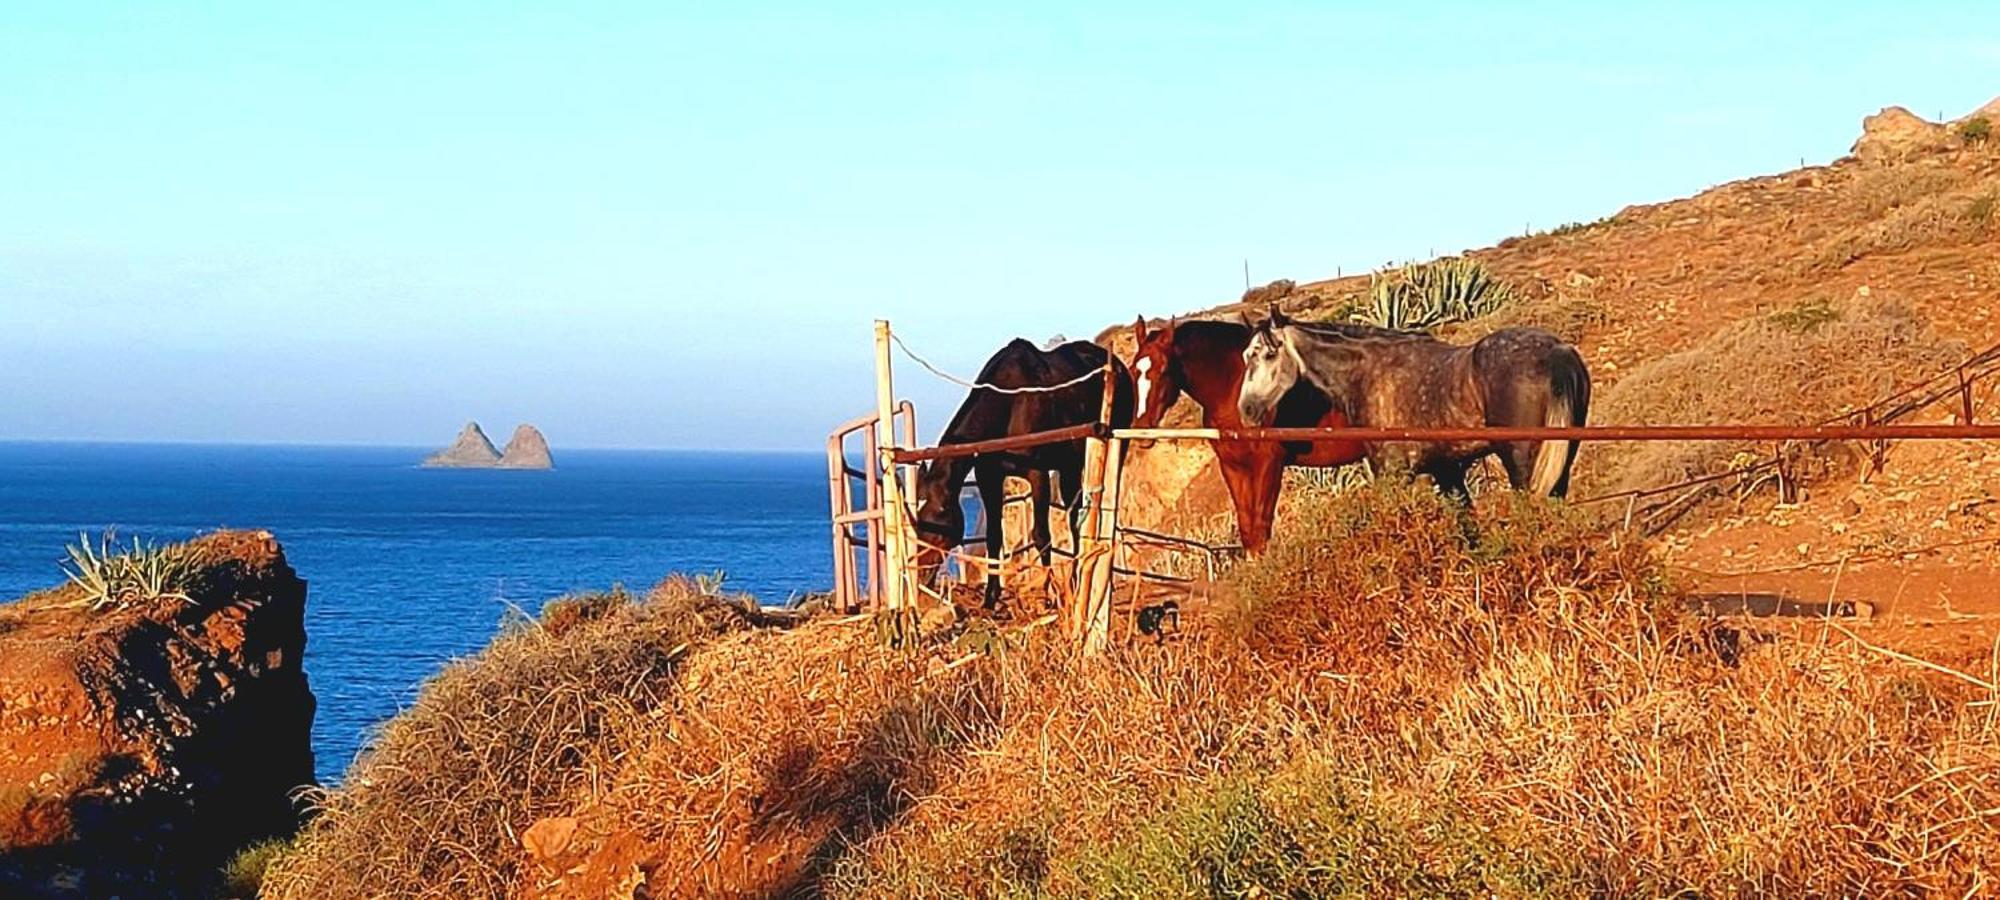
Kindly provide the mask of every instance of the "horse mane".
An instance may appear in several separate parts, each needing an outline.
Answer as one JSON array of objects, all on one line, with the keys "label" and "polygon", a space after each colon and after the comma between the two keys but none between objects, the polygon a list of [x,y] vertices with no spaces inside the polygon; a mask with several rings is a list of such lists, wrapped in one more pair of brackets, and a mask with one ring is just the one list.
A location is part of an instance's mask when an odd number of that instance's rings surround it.
[{"label": "horse mane", "polygon": [[1239,349],[1247,343],[1250,327],[1241,323],[1224,320],[1202,319],[1179,320],[1174,326],[1173,345],[1177,354],[1205,347],[1220,345]]},{"label": "horse mane", "polygon": [[1438,338],[1428,332],[1387,328],[1356,322],[1328,321],[1316,322],[1290,321],[1290,325],[1317,336],[1383,342],[1422,341],[1437,342]]}]

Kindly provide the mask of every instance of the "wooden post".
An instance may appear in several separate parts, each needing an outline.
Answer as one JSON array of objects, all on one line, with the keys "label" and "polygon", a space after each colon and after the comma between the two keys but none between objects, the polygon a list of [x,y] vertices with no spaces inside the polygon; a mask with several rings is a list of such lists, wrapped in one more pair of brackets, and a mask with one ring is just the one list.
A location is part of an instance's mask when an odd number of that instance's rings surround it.
[{"label": "wooden post", "polygon": [[[879,517],[867,525],[866,567],[868,583],[868,612],[880,612],[885,603],[885,590],[882,585],[885,546],[884,530],[886,526],[885,520]],[[865,509],[882,510],[882,492],[877,460],[881,457],[878,428],[870,427],[863,434],[864,451],[862,464],[864,473]]]},{"label": "wooden post", "polygon": [[837,433],[827,441],[828,469],[832,530],[834,591],[835,607],[842,613],[853,613],[859,602],[850,580],[850,570],[853,564],[853,552],[848,540],[848,526],[842,521],[849,511],[850,494],[845,473],[843,436]]},{"label": "wooden post", "polygon": [[[1106,473],[1110,467],[1111,443],[1105,436],[1087,437],[1081,496],[1086,500],[1077,563],[1076,609],[1072,613],[1073,632],[1087,654],[1100,653],[1108,644],[1108,633],[1112,568],[1111,548],[1105,538]],[[1117,387],[1115,369],[1108,363],[1103,372],[1099,424],[1108,432]]]},{"label": "wooden post", "polygon": [[890,325],[887,320],[875,320],[874,325],[877,401],[876,433],[879,456],[875,462],[882,470],[882,520],[887,561],[886,594],[887,606],[893,612],[901,612],[905,605],[905,581],[908,571],[908,560],[903,521],[903,495],[893,455],[896,448],[895,407],[891,364]]},{"label": "wooden post", "polygon": [[1109,646],[1117,545],[1116,523],[1118,510],[1124,441],[1114,438],[1105,443],[1105,460],[1098,498],[1100,506],[1097,535],[1101,550],[1091,569],[1095,580],[1087,593],[1090,611],[1086,624],[1084,647],[1086,653],[1097,653]]}]

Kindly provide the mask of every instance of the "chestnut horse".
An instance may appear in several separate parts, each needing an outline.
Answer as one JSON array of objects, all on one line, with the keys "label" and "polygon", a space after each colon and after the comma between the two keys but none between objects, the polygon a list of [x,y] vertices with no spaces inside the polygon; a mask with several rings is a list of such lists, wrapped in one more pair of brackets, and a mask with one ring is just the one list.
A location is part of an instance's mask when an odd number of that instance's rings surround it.
[{"label": "chestnut horse", "polygon": [[[1250,342],[1251,329],[1245,324],[1211,320],[1170,321],[1164,327],[1150,331],[1142,316],[1133,327],[1139,345],[1131,368],[1135,392],[1135,427],[1158,427],[1165,413],[1183,393],[1201,406],[1203,426],[1213,428],[1243,427],[1237,401],[1245,373],[1244,351]],[[1232,502],[1242,544],[1248,553],[1260,553],[1270,538],[1284,470],[1287,466],[1333,467],[1362,460],[1365,448],[1352,441],[1285,442],[1211,441]],[[1290,427],[1345,427],[1349,419],[1322,393],[1302,384],[1279,401],[1274,423]]]}]

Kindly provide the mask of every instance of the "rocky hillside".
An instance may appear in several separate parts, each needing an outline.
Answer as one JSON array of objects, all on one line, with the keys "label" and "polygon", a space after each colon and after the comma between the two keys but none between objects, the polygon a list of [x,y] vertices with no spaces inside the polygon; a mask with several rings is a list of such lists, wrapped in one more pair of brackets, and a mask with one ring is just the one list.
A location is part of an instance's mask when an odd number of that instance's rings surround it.
[{"label": "rocky hillside", "polygon": [[[1998,100],[1951,122],[1933,124],[1896,107],[1868,117],[1850,155],[1834,163],[1724,184],[1685,199],[1629,206],[1601,220],[1507,240],[1466,254],[1512,285],[1517,299],[1494,315],[1447,331],[1448,339],[1468,340],[1501,325],[1528,324],[1549,328],[1580,346],[1596,382],[1593,423],[1808,423],[1860,407],[1946,369],[2000,338],[2000,138],[1980,136],[2000,120]],[[1655,517],[1681,570],[1717,583],[1823,594],[1836,587],[1835,562],[1852,557],[1837,580],[1881,601],[1906,638],[1925,642],[1945,633],[1952,651],[1974,653],[2000,631],[2000,598],[1987,591],[1930,582],[1951,572],[1980,571],[1978,582],[2000,582],[1991,484],[2000,479],[2000,447],[1968,443],[1892,445],[1881,474],[1863,472],[1851,448],[1824,448],[1812,462],[1804,504],[1780,504],[1773,484],[1752,474]],[[1225,543],[1234,537],[1227,500],[1204,448],[1136,447],[1128,463],[1123,522]],[[1587,446],[1578,463],[1576,501],[1723,471],[1774,452],[1772,445],[1624,445]],[[1197,316],[1260,315],[1269,302],[1304,317],[1337,315],[1366,294],[1368,274],[1328,280],[1274,283]],[[1948,543],[1958,545],[1921,559],[1915,589],[1898,589],[1908,559],[1874,560]],[[1989,379],[1976,394],[1977,416],[2000,422],[2000,379]],[[1129,328],[1119,325],[1099,338],[1121,352],[1130,352]],[[1955,405],[1920,411],[1910,421],[1951,421]],[[1622,504],[1597,507],[1621,516]],[[1648,501],[1665,507],[1677,494]]]},{"label": "rocky hillside", "polygon": [[302,667],[306,589],[269,533],[221,532],[182,546],[147,551],[165,581],[146,589],[138,574],[107,573],[107,593],[71,584],[0,607],[0,897],[208,896],[224,860],[247,843],[292,832],[298,822],[292,792],[314,782],[310,734],[315,702]]}]

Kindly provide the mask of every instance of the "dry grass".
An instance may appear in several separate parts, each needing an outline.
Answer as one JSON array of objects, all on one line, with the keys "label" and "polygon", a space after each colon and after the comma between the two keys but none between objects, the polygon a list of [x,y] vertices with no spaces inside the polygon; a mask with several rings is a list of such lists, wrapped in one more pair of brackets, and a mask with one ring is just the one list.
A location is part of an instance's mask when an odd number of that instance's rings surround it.
[{"label": "dry grass", "polygon": [[[1943,186],[1951,183],[1949,174],[1937,171],[1930,179],[1909,175],[1905,191],[1885,190],[1861,195],[1872,213],[1863,221],[1838,233],[1822,244],[1809,266],[1822,270],[1837,269],[1866,257],[1979,240],[1992,234],[1990,181],[1959,190],[1946,190]],[[1882,170],[1889,175],[1900,173],[1901,169]]]},{"label": "dry grass", "polygon": [[[1860,408],[1903,386],[1926,378],[1964,358],[1963,345],[1937,337],[1923,317],[1896,299],[1858,297],[1836,302],[1812,296],[1793,306],[1723,328],[1694,347],[1647,361],[1598,393],[1590,413],[1592,421],[1634,424],[1708,423],[1810,424]],[[1743,452],[1769,454],[1769,444],[1706,442],[1593,445],[1579,456],[1576,497],[1642,488],[1725,470]],[[1809,460],[1808,469],[1837,467],[1837,458]]]},{"label": "dry grass", "polygon": [[623,597],[577,598],[551,605],[544,617],[557,626],[516,622],[478,656],[455,663],[427,684],[413,707],[388,722],[367,753],[352,766],[342,787],[317,798],[318,813],[289,852],[265,873],[264,894],[272,897],[501,896],[519,883],[520,832],[539,817],[564,808],[626,748],[648,737],[651,714],[672,690],[674,672],[690,646],[737,626],[746,617],[733,605],[704,596],[688,578],[669,578],[640,604]]},{"label": "dry grass", "polygon": [[[843,896],[1510,896],[1751,893],[1840,895],[1982,890],[2000,863],[2000,752],[1989,691],[1875,654],[1818,627],[1762,636],[1691,618],[1643,545],[1613,543],[1561,506],[1494,500],[1466,514],[1422,488],[1383,484],[1358,489],[1291,492],[1288,527],[1264,557],[1233,568],[1221,599],[1176,642],[1136,644],[1086,662],[1047,629],[956,628],[892,649],[866,621],[823,621],[790,631],[737,630],[675,657],[677,642],[723,630],[625,605],[558,638],[523,630],[437,682],[328,803],[328,813],[266,881],[275,896],[401,894],[623,896],[642,881],[652,897],[826,893]],[[576,689],[598,692],[591,705],[563,699]],[[539,819],[538,836],[527,853],[519,835]],[[470,708],[494,727],[463,727]],[[618,709],[593,725],[586,708]]]},{"label": "dry grass", "polygon": [[1219,896],[1249,891],[1298,896],[1790,893],[1844,894],[1976,888],[2000,860],[2000,836],[1989,816],[2000,796],[2000,747],[1980,695],[1833,640],[1761,640],[1681,614],[1642,547],[1612,548],[1561,510],[1527,503],[1465,519],[1425,491],[1384,486],[1323,497],[1312,527],[1284,533],[1264,559],[1234,569],[1235,599],[1217,610],[1217,624],[1183,645],[1080,667],[1029,662],[996,673],[1004,711],[995,741],[970,757],[897,827],[885,829],[848,854],[833,885],[839,893],[875,896]]}]

